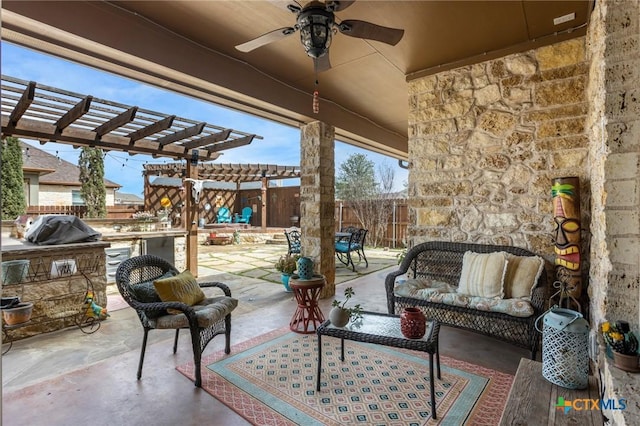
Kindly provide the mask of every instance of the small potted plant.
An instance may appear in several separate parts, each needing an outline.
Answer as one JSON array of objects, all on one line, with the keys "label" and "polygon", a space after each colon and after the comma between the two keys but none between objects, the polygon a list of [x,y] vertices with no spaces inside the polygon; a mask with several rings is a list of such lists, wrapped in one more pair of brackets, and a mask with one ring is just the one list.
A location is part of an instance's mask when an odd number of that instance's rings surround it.
[{"label": "small potted plant", "polygon": [[617,321],[613,323],[608,322],[602,323],[602,330],[605,341],[612,351],[614,360],[614,365],[623,370],[633,372],[640,372],[640,357],[638,353],[638,340],[630,329],[628,321]]},{"label": "small potted plant", "polygon": [[291,292],[292,291],[289,286],[289,277],[293,274],[297,267],[297,262],[300,256],[296,254],[293,255],[289,254],[281,256],[274,266],[277,271],[281,272],[281,280],[287,292]]},{"label": "small potted plant", "polygon": [[352,287],[347,287],[344,292],[345,300],[341,302],[335,299],[332,303],[332,309],[330,312],[329,316],[331,323],[337,327],[343,327],[350,321],[356,321],[362,318],[362,309],[359,303],[350,308],[346,308],[346,304],[355,293]]}]

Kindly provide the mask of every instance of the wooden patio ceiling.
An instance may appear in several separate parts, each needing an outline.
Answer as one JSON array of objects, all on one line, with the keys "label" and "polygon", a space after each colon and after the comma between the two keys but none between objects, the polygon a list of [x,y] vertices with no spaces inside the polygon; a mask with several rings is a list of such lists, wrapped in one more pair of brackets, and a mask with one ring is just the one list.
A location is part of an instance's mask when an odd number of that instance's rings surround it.
[{"label": "wooden patio ceiling", "polygon": [[[198,179],[203,180],[211,180],[219,182],[233,182],[237,183],[262,181],[262,179],[273,180],[277,179],[300,178],[300,166],[284,166],[264,164],[209,164],[202,164],[198,169]],[[147,176],[158,175],[170,177],[181,177],[185,176],[185,166],[181,163],[171,163],[169,164],[148,164],[144,165],[143,175]]]},{"label": "wooden patio ceiling", "polygon": [[35,139],[42,143],[53,142],[95,147],[105,150],[125,151],[131,154],[144,154],[160,157],[204,161],[214,160],[219,157],[221,151],[249,144],[255,139],[262,139],[261,136],[210,124],[109,101],[7,76],[1,75],[1,111],[2,137],[13,136]]}]

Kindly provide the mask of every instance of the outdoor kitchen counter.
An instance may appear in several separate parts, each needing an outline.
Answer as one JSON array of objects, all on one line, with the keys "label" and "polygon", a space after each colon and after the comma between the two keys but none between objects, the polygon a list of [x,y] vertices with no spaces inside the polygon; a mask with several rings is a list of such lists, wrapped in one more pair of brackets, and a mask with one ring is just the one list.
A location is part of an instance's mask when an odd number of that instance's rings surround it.
[{"label": "outdoor kitchen counter", "polygon": [[186,236],[187,232],[183,229],[169,229],[171,230],[155,231],[139,231],[119,232],[103,233],[102,237],[102,241],[117,241],[139,239],[145,239],[157,237],[172,236],[174,237],[179,236]]},{"label": "outdoor kitchen counter", "polygon": [[5,331],[9,340],[15,340],[76,325],[77,316],[84,312],[83,305],[88,290],[94,291],[94,302],[101,306],[106,306],[105,251],[111,244],[103,241],[54,245],[37,245],[20,240],[3,238],[1,254],[4,269],[6,261],[17,260],[29,261],[22,278],[20,273],[12,274],[12,282],[2,282],[3,297],[18,296],[22,302],[33,302],[33,313],[30,321]]},{"label": "outdoor kitchen counter", "polygon": [[107,278],[108,284],[115,283],[115,271],[120,261],[143,254],[152,254],[164,258],[176,267],[179,271],[186,269],[186,249],[187,231],[179,228],[175,229],[143,231],[109,232],[103,231],[102,240],[110,243],[111,247],[106,250],[107,254]]}]

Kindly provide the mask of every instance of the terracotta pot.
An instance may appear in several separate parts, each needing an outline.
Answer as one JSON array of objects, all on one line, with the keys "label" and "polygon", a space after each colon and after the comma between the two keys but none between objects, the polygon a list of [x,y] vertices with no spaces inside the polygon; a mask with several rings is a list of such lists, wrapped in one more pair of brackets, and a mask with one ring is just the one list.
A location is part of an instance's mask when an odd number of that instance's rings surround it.
[{"label": "terracotta pot", "polygon": [[411,307],[404,309],[400,316],[401,331],[404,336],[409,339],[420,339],[425,335],[426,329],[426,318],[422,311],[418,308]]},{"label": "terracotta pot", "polygon": [[33,306],[33,303],[19,303],[16,307],[7,309],[2,309],[2,313],[4,321],[7,325],[15,325],[23,323],[29,321],[31,318]]},{"label": "terracotta pot", "polygon": [[626,355],[613,351],[614,366],[624,371],[631,372],[640,372],[640,356],[636,355]]},{"label": "terracotta pot", "polygon": [[329,318],[332,324],[337,327],[343,327],[347,325],[350,319],[350,311],[337,307],[333,307],[329,314]]}]

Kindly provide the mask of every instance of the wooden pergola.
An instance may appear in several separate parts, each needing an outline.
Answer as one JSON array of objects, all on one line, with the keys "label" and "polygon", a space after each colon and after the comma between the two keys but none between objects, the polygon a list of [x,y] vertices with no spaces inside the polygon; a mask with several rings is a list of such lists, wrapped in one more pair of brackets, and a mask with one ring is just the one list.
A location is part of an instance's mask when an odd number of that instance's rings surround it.
[{"label": "wooden pergola", "polygon": [[[246,145],[263,137],[233,129],[157,112],[76,93],[8,76],[1,75],[1,114],[2,138],[13,136],[39,140],[41,144],[56,142],[81,147],[88,147],[127,152],[131,155],[140,154],[186,160],[185,177],[198,180],[200,163],[217,159],[221,151]],[[197,273],[197,225],[195,219],[197,215],[197,207],[188,196],[186,202],[187,222],[187,268]]]},{"label": "wooden pergola", "polygon": [[[240,184],[248,182],[261,182],[261,198],[262,220],[261,227],[266,230],[267,224],[267,207],[266,202],[267,198],[268,182],[274,180],[300,178],[301,174],[299,166],[288,166],[265,164],[219,164],[207,163],[198,168],[198,180],[204,181],[231,182],[236,184],[236,192],[240,191]],[[183,163],[171,163],[167,164],[148,164],[144,165],[145,188],[147,189],[149,176],[181,177],[186,176],[186,170]]]}]

